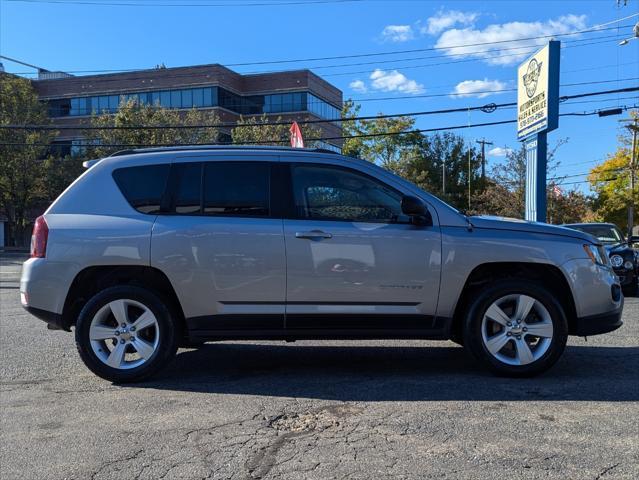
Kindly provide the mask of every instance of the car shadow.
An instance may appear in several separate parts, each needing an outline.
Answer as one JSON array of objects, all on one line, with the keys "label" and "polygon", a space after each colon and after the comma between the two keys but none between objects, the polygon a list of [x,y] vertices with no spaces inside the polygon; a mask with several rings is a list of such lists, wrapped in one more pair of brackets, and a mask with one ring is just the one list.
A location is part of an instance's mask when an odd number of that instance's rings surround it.
[{"label": "car shadow", "polygon": [[524,400],[551,401],[638,401],[637,376],[639,369],[639,347],[569,346],[558,363],[548,372],[535,378],[519,379],[496,377],[484,370],[458,346],[429,347],[403,346],[318,346],[236,343],[209,343],[196,350],[182,351],[168,369],[150,381],[128,385],[132,387],[207,393],[278,396],[346,401],[416,401],[441,400],[513,401]]}]

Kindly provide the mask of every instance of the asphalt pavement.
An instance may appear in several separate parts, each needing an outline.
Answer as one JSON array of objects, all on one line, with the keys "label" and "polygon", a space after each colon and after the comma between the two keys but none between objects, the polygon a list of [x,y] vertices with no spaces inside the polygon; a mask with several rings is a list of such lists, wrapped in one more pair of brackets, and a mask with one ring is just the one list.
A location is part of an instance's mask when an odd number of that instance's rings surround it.
[{"label": "asphalt pavement", "polygon": [[535,379],[499,379],[481,369],[455,343],[416,341],[316,342],[211,342],[200,349],[182,349],[168,371],[146,383],[118,387],[89,373],[77,355],[72,334],[47,330],[44,323],[28,315],[20,306],[18,285],[21,256],[0,256],[0,479],[256,479],[260,478],[309,479],[537,478],[552,479],[639,479],[639,298],[626,299],[623,328],[609,334],[586,339],[571,337],[565,354],[552,370]]}]

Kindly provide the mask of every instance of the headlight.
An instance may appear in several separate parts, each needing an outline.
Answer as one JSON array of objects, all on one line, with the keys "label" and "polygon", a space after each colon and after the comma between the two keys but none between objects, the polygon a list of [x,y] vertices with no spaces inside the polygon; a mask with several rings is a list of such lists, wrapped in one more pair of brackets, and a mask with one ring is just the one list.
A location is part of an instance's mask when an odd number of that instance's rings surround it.
[{"label": "headlight", "polygon": [[634,269],[633,268],[633,263],[629,260],[624,263],[624,268],[628,270]]},{"label": "headlight", "polygon": [[[600,265],[605,266],[609,265],[609,260],[604,248],[600,246],[589,244],[584,244],[583,247],[585,251],[588,255],[591,260],[596,264]],[[623,264],[623,258],[622,261]]]},{"label": "headlight", "polygon": [[613,267],[618,268],[622,266],[624,262],[623,258],[619,255],[613,255],[610,257],[610,261]]}]

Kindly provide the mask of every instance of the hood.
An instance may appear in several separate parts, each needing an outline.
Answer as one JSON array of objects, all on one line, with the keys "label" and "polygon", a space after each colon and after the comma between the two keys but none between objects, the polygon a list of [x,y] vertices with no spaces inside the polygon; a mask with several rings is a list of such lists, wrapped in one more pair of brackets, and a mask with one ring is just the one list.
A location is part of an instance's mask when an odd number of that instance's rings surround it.
[{"label": "hood", "polygon": [[635,252],[634,251],[634,249],[624,242],[619,243],[615,244],[604,245],[604,248],[610,253]]},{"label": "hood", "polygon": [[475,228],[518,231],[541,234],[554,235],[579,239],[592,243],[600,243],[595,237],[584,232],[568,228],[544,223],[521,220],[521,219],[494,216],[487,216],[483,215],[469,217],[469,220]]}]

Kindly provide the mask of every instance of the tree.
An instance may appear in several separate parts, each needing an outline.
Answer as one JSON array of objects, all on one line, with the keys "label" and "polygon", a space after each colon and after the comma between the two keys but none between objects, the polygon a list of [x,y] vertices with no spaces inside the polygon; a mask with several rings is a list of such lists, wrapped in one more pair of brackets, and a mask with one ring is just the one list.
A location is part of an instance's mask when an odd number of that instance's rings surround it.
[{"label": "tree", "polygon": [[[370,161],[401,175],[407,164],[417,155],[422,137],[420,133],[414,131],[415,119],[405,116],[389,118],[377,118],[369,120],[358,120],[360,106],[355,104],[352,100],[347,100],[342,111],[342,119],[351,119],[342,123],[343,135],[353,137],[345,140],[342,151],[345,155],[357,157]],[[380,111],[379,115],[384,116]]]},{"label": "tree", "polygon": [[[42,195],[43,173],[42,162],[48,151],[47,145],[56,137],[56,131],[36,130],[16,130],[0,129],[0,210],[8,219],[8,225],[6,243],[10,246],[23,246],[28,243],[28,228],[32,217],[43,209],[48,198]],[[45,105],[39,101],[36,93],[28,80],[8,74],[0,73],[0,125],[50,124]]]},{"label": "tree", "polygon": [[[193,109],[185,112],[163,108],[157,105],[140,104],[134,99],[121,102],[115,114],[106,113],[94,114],[91,118],[89,123],[94,130],[85,130],[86,155],[90,157],[103,157],[122,149],[159,145],[188,145],[206,143],[214,144],[219,142],[220,136],[219,127],[196,127],[200,125],[215,125],[220,123],[218,117],[215,113]],[[193,128],[177,128],[185,126],[193,126]],[[161,128],[143,128],[152,126]]]},{"label": "tree", "polygon": [[[614,223],[623,229],[627,231],[627,209],[631,200],[635,206],[639,204],[639,190],[635,189],[632,195],[629,190],[630,174],[630,165],[632,150],[632,136],[628,131],[619,137],[620,144],[615,152],[608,156],[607,160],[592,169],[588,178],[592,188],[596,193],[594,204],[596,220]],[[636,111],[633,116],[637,115]]]},{"label": "tree", "polygon": [[47,202],[51,202],[56,198],[84,171],[81,158],[74,156],[68,155],[64,157],[50,155],[42,161],[41,167],[42,169],[42,178],[40,188],[42,196]]},{"label": "tree", "polygon": [[479,178],[480,159],[475,149],[469,147],[463,137],[448,132],[425,135],[415,130],[415,119],[405,116],[364,120],[358,120],[360,107],[351,100],[347,100],[342,112],[344,136],[356,136],[345,140],[343,150],[344,154],[365,159],[388,169],[414,183],[426,190],[436,194],[453,205],[461,209],[468,209],[469,155],[470,149],[470,183],[473,197],[484,188]]},{"label": "tree", "polygon": [[[292,123],[281,123],[283,118],[279,117],[273,121],[265,114],[259,117],[247,117],[239,116],[238,125],[243,125],[234,127],[231,132],[233,144],[263,145],[269,145],[284,146],[289,145],[290,132],[289,130]],[[306,124],[302,123],[300,126],[306,147],[311,148],[317,144],[316,141],[306,139],[320,138],[322,135],[319,129],[311,124]]]},{"label": "tree", "polygon": [[[514,218],[524,218],[525,210],[526,164],[526,153],[523,144],[518,150],[508,151],[505,161],[493,167],[491,174],[487,180],[486,189],[477,197],[473,213],[497,215]],[[547,185],[547,215],[549,223],[571,223],[585,221],[593,218],[591,199],[582,193],[575,190],[563,191],[559,185],[563,179],[555,174],[560,164],[556,154],[559,147],[567,141],[561,140],[548,152],[547,169],[547,175],[552,179]]]},{"label": "tree", "polygon": [[415,155],[407,168],[406,178],[417,184],[422,188],[435,194],[460,210],[468,210],[469,180],[470,184],[471,205],[484,188],[480,175],[481,160],[475,148],[470,146],[463,137],[450,132],[437,133],[429,135],[423,135],[419,147],[419,153]]}]

